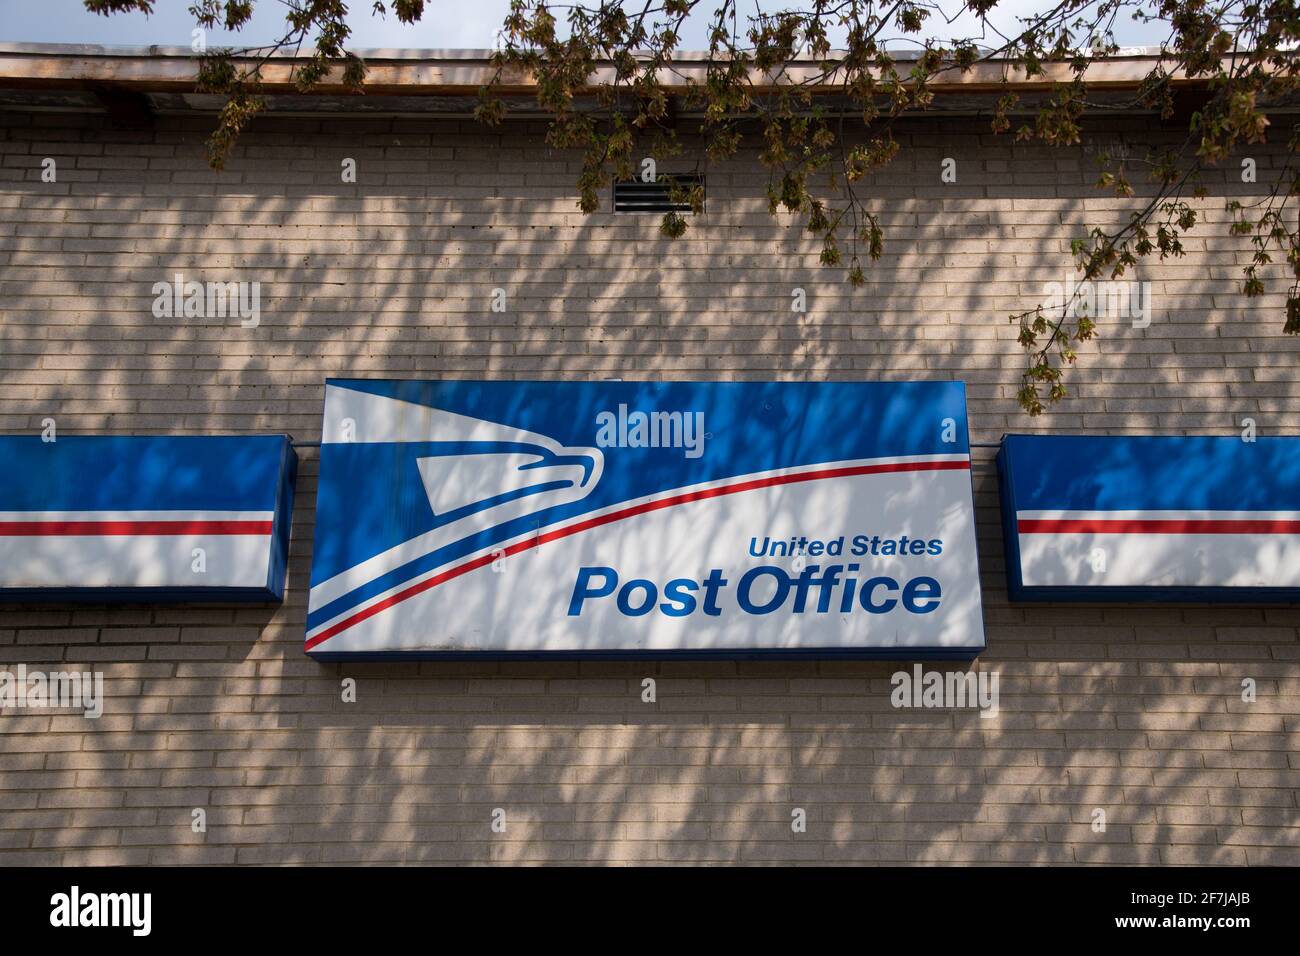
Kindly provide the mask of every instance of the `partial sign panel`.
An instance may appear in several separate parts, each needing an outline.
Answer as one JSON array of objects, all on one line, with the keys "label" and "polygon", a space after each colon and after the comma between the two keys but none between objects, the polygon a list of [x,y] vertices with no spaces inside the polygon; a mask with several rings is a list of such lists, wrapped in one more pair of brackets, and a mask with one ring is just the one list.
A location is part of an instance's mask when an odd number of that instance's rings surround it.
[{"label": "partial sign panel", "polygon": [[1005,437],[999,457],[1009,590],[1016,600],[1243,601],[1300,599],[1300,438],[1260,438],[1250,443],[1235,437],[1118,437],[1013,435]]},{"label": "partial sign panel", "polygon": [[642,656],[803,654],[867,657],[971,657],[984,647],[974,529],[964,389],[960,383],[621,383],[335,380],[327,384],[306,647],[316,658],[470,655]]},{"label": "partial sign panel", "polygon": [[159,600],[280,601],[283,596],[296,459],[288,436],[78,436],[46,442],[40,436],[0,436],[0,454],[6,466],[0,470],[0,600],[154,601]]}]

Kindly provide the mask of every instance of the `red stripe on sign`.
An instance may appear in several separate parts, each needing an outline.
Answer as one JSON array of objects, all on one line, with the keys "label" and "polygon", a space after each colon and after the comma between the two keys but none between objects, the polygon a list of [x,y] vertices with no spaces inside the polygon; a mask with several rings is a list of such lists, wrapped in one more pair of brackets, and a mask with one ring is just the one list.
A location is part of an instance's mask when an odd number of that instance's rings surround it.
[{"label": "red stripe on sign", "polygon": [[1157,534],[1300,534],[1300,520],[1233,519],[1031,519],[1018,521],[1018,529],[1021,534],[1065,533]]},{"label": "red stripe on sign", "polygon": [[568,536],[628,518],[678,505],[761,488],[821,479],[914,471],[969,470],[970,461],[939,461],[903,463],[848,467],[754,479],[729,485],[689,492],[641,504],[592,518],[548,532],[474,559],[415,584],[342,620],[307,640],[306,649],[311,649],[341,632],[403,601],[493,562],[499,557],[510,556]]},{"label": "red stripe on sign", "polygon": [[202,534],[213,535],[271,535],[272,521],[209,520],[187,521],[156,521],[22,521],[0,522],[0,536],[89,536],[180,535]]}]

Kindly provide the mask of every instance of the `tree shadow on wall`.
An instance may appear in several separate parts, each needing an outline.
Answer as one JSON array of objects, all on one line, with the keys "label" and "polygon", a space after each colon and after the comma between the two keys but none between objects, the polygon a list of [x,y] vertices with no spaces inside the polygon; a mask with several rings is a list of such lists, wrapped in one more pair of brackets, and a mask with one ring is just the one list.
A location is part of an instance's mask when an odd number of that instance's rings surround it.
[{"label": "tree shadow on wall", "polygon": [[[109,708],[98,723],[66,714],[7,717],[0,750],[7,826],[26,835],[0,844],[0,859],[71,862],[1065,862],[1294,862],[1295,794],[1277,783],[1288,764],[1284,725],[1295,678],[1296,611],[1260,608],[1011,606],[1006,601],[995,478],[985,449],[974,469],[988,649],[978,666],[1001,673],[1001,713],[894,710],[889,679],[900,664],[840,662],[316,664],[302,655],[318,457],[302,447],[287,598],[283,607],[9,608],[0,613],[0,652],[8,662],[94,665],[109,677]],[[789,220],[768,218],[753,151],[708,169],[708,211],[683,241],[661,240],[655,218],[578,214],[571,195],[579,158],[539,152],[538,133],[404,119],[284,119],[254,125],[221,178],[202,165],[207,118],[162,117],[148,148],[97,119],[22,116],[5,129],[31,156],[77,154],[58,187],[44,191],[29,171],[3,191],[18,198],[19,230],[0,239],[6,265],[0,344],[5,428],[31,431],[50,413],[67,433],[283,431],[318,441],[325,377],[967,380],[973,438],[990,442],[1007,430],[1201,433],[1230,429],[1239,410],[1274,416],[1296,410],[1280,334],[1252,383],[1235,378],[1221,354],[1251,347],[1277,317],[1273,296],[1244,305],[1233,292],[1247,245],[1198,232],[1185,260],[1144,270],[1167,306],[1150,329],[1106,328],[1069,379],[1078,399],[1039,421],[1021,417],[1014,398],[1024,360],[1006,317],[1070,270],[1067,232],[1097,218],[1122,222],[1131,204],[1097,197],[1084,155],[1018,145],[993,157],[959,153],[959,192],[938,183],[939,159],[983,131],[974,120],[904,130],[910,150],[869,184],[884,206],[887,252],[860,290],[817,263],[820,246]],[[220,320],[156,321],[150,287],[176,274],[262,282],[262,324],[250,331]],[[1240,704],[1239,676],[1257,676],[1265,710]],[[342,157],[357,159],[359,184],[337,182]],[[790,313],[793,288],[808,290],[809,313]],[[340,701],[342,677],[357,679],[357,703]],[[493,288],[506,289],[509,311],[491,312]],[[192,833],[192,809],[207,810],[207,833]],[[657,702],[641,702],[644,677],[657,680]],[[1107,811],[1106,831],[1093,831],[1095,809]],[[791,830],[801,808],[808,831]]]}]

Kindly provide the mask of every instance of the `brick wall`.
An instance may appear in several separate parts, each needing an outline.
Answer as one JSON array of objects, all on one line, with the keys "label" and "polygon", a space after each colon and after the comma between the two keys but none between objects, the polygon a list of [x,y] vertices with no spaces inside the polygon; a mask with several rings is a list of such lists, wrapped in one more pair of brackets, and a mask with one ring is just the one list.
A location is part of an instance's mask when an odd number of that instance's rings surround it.
[{"label": "brick wall", "polygon": [[[960,379],[968,382],[973,439],[993,442],[1006,430],[1232,433],[1250,416],[1263,434],[1300,434],[1297,340],[1280,334],[1283,283],[1251,302],[1236,294],[1249,245],[1223,236],[1225,194],[1263,194],[1286,157],[1281,144],[1256,149],[1258,186],[1220,172],[1184,258],[1140,270],[1155,294],[1150,328],[1108,322],[1069,380],[1076,398],[1041,420],[1023,418],[1014,399],[1023,360],[1007,317],[1068,273],[1068,241],[1087,225],[1122,222],[1133,204],[1095,192],[1096,165],[1087,150],[1016,146],[981,122],[954,119],[903,128],[903,154],[869,189],[881,202],[887,253],[859,291],[817,264],[818,244],[765,209],[765,176],[751,154],[708,170],[708,213],[678,242],[658,238],[657,219],[575,211],[576,159],[546,152],[535,128],[387,119],[283,119],[255,128],[221,177],[203,165],[204,118],[166,116],[148,133],[111,130],[99,116],[14,111],[0,117],[0,432],[33,432],[50,416],[63,433],[281,431],[316,440],[326,375],[603,378]],[[1300,610],[1292,606],[1013,606],[1006,603],[992,449],[977,449],[976,486],[988,646],[978,665],[1001,673],[1001,714],[891,709],[888,663],[314,663],[301,653],[317,464],[313,448],[302,448],[288,593],[284,607],[0,607],[0,666],[91,665],[106,674],[107,710],[97,722],[67,712],[9,711],[0,715],[0,863],[173,863],[553,861],[1300,863]],[[153,318],[151,285],[180,271],[190,278],[261,281],[262,324]],[[1165,135],[1145,119],[1095,129],[1093,143],[1146,144]],[[341,703],[341,677],[357,678],[359,702]],[[941,158],[957,159],[957,184],[939,182]],[[358,161],[358,184],[339,182],[343,157]],[[790,312],[792,288],[807,289],[808,314]],[[658,703],[640,702],[645,676],[658,678]],[[508,312],[489,311],[492,288],[508,290]],[[40,182],[42,158],[57,160],[57,183]],[[807,811],[807,833],[790,832],[794,807]],[[192,809],[206,809],[207,833],[191,832]],[[492,809],[506,810],[507,832],[491,832]],[[1257,681],[1258,701],[1240,700],[1244,677]],[[1107,814],[1106,832],[1092,830],[1094,808]]]}]

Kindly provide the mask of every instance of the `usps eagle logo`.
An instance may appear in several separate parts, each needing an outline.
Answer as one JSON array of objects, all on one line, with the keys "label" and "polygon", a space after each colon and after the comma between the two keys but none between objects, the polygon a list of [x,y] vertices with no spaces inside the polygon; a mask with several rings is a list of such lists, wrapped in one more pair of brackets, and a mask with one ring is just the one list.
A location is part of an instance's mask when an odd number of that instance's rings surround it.
[{"label": "usps eagle logo", "polygon": [[[568,447],[546,435],[410,401],[331,384],[327,388],[321,455],[377,449],[399,464],[394,470],[402,482],[418,482],[427,513],[414,518],[428,528],[394,543],[359,535],[350,565],[318,581],[315,567],[309,601],[308,642],[325,639],[336,619],[350,619],[406,588],[419,584],[449,560],[499,555],[512,536],[496,534],[534,515],[586,499],[601,481],[605,457],[597,447]],[[389,487],[367,491],[356,487],[356,494],[390,495]],[[376,553],[363,555],[376,539],[386,545]]]}]

